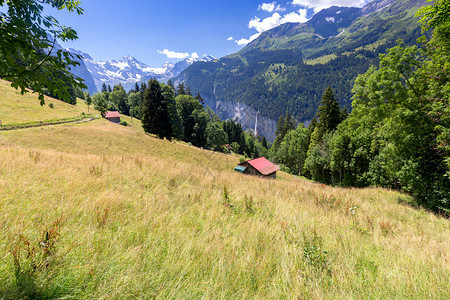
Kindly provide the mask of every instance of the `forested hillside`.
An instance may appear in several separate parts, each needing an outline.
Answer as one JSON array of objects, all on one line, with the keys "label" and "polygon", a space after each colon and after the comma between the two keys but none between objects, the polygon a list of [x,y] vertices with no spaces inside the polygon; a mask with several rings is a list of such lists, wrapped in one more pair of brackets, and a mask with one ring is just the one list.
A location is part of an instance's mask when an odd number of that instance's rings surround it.
[{"label": "forested hillside", "polygon": [[[183,81],[195,93],[199,92],[205,99],[207,104],[214,108],[218,102],[244,103],[263,116],[276,120],[288,110],[293,114],[298,122],[310,121],[314,116],[322,94],[329,85],[333,88],[341,105],[351,110],[351,87],[356,76],[368,70],[371,65],[378,65],[378,54],[395,45],[397,39],[403,39],[407,45],[412,45],[420,35],[420,29],[414,14],[425,1],[415,0],[403,0],[401,1],[376,1],[361,9],[355,9],[332,7],[317,14],[305,24],[285,24],[266,32],[239,52],[212,62],[195,64],[188,68],[177,78],[178,82]],[[234,111],[215,110],[223,118],[234,117]],[[336,20],[338,15],[342,20],[338,27],[337,22],[324,22],[324,20]],[[258,131],[269,136],[274,133],[265,132],[262,128]],[[381,9],[377,4],[388,5]]]},{"label": "forested hillside", "polygon": [[372,67],[365,73],[358,76],[353,87],[353,110],[348,117],[341,109],[332,91],[329,87],[322,98],[316,118],[306,129],[301,123],[296,129],[295,123],[289,115],[281,118],[278,124],[277,137],[271,150],[272,159],[286,165],[287,169],[295,174],[302,174],[322,183],[355,187],[380,186],[401,190],[413,196],[417,204],[446,214],[450,213],[450,84],[450,45],[448,37],[450,32],[449,11],[449,1],[440,1],[436,4],[420,11],[421,21],[423,31],[434,29],[431,39],[427,39],[425,35],[418,41],[418,45],[407,46],[402,42],[380,55],[380,67]]}]

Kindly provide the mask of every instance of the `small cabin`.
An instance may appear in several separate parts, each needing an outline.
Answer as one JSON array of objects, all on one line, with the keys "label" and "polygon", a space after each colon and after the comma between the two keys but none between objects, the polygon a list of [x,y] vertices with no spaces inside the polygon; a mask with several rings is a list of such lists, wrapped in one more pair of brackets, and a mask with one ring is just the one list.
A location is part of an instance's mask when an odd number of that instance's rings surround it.
[{"label": "small cabin", "polygon": [[120,123],[120,118],[121,116],[119,112],[117,111],[109,111],[111,112],[107,112],[104,117],[108,120],[114,123]]},{"label": "small cabin", "polygon": [[281,169],[272,163],[264,157],[259,158],[247,161],[240,164],[234,170],[244,174],[266,177],[267,178],[271,178],[276,179],[276,172]]}]

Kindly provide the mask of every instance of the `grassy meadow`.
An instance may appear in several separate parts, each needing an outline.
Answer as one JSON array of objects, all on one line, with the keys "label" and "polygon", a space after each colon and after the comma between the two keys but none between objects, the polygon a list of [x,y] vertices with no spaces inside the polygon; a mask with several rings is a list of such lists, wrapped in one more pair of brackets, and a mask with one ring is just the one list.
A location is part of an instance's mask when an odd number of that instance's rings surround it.
[{"label": "grassy meadow", "polygon": [[[4,132],[0,133],[0,299],[34,298],[89,299],[172,298],[241,299],[255,298],[292,299],[450,299],[450,229],[448,220],[409,205],[407,196],[384,189],[341,189],[313,183],[282,173],[274,181],[243,175],[232,171],[239,158],[196,148],[180,142],[170,142],[145,135],[138,121],[127,119],[127,127],[100,120],[79,124],[69,124]],[[1,102],[0,113],[5,108]]]},{"label": "grassy meadow", "polygon": [[[29,92],[22,96],[19,90],[10,87],[10,82],[0,79],[0,121],[2,125],[21,124],[25,123],[45,121],[69,118],[77,117],[82,113],[88,113],[88,108],[83,100],[78,99],[78,104],[74,106],[53,98],[45,96],[45,105],[41,106],[36,94]],[[91,105],[89,113],[94,111]],[[53,105],[53,109],[48,105]]]}]

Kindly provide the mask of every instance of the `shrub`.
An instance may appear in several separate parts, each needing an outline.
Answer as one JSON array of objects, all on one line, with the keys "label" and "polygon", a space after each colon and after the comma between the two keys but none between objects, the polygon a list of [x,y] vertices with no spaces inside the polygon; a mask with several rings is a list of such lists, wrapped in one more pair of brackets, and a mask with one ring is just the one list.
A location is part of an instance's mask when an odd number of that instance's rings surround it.
[{"label": "shrub", "polygon": [[48,106],[53,109],[54,108],[54,104],[53,103],[49,103]]},{"label": "shrub", "polygon": [[253,197],[251,196],[249,197],[245,196],[244,199],[246,209],[247,213],[252,214],[254,214],[253,203]]},{"label": "shrub", "polygon": [[89,169],[90,174],[95,176],[99,176],[102,175],[103,171],[103,170],[102,166],[91,166]]},{"label": "shrub", "polygon": [[124,126],[128,126],[128,123],[125,121],[121,121],[120,124]]},{"label": "shrub", "polygon": [[304,251],[303,255],[307,262],[313,266],[318,270],[322,271],[326,271],[328,275],[331,275],[331,271],[327,257],[328,255],[327,251],[324,251],[323,246],[323,239],[314,232],[309,236],[304,236],[304,248],[303,246]]},{"label": "shrub", "polygon": [[224,185],[223,193],[222,202],[225,207],[233,208],[233,205],[231,204],[231,200],[228,194],[228,191],[226,187]]}]

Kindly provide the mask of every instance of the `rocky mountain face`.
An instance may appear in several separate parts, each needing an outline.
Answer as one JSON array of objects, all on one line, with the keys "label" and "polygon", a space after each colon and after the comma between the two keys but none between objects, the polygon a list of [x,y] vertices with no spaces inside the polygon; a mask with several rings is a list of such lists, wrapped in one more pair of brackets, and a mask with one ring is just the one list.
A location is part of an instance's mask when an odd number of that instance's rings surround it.
[{"label": "rocky mountain face", "polygon": [[83,62],[89,74],[83,74],[79,71],[76,75],[88,81],[92,76],[95,88],[89,86],[89,91],[93,93],[101,89],[103,83],[112,86],[120,84],[127,90],[132,88],[136,82],[140,82],[155,78],[160,81],[164,82],[173,77],[177,76],[189,66],[198,61],[206,62],[215,59],[211,56],[206,56],[196,59],[192,58],[188,58],[174,64],[169,62],[158,68],[153,68],[139,61],[131,56],[126,56],[119,60],[103,61],[95,61],[89,54],[73,49],[67,49],[73,53],[78,54],[83,56]]},{"label": "rocky mountain face", "polygon": [[258,38],[237,53],[214,61],[197,63],[190,66],[177,77],[174,82],[184,82],[195,93],[199,92],[209,105],[221,118],[234,118],[241,122],[246,130],[255,128],[256,113],[258,116],[258,132],[270,140],[275,137],[276,120],[288,110],[296,117],[297,121],[307,123],[314,117],[323,93],[328,86],[332,88],[340,102],[341,106],[351,110],[351,90],[356,76],[367,71],[370,66],[378,64],[378,55],[396,44],[397,39],[403,39],[406,44],[414,44],[421,33],[415,14],[418,8],[427,4],[426,0],[374,0],[362,8],[331,7],[316,14],[306,23],[288,23],[265,32]]},{"label": "rocky mountain face", "polygon": [[[71,72],[76,76],[80,78],[84,79],[84,82],[87,87],[88,91],[92,94],[93,93],[97,90],[94,80],[91,74],[87,68],[85,63],[83,59],[80,59],[74,55],[72,59],[78,62],[80,64],[77,66],[69,68]],[[59,43],[55,42],[54,50],[52,55],[56,55],[57,51],[61,50],[70,52],[73,54],[79,54],[79,51],[75,52],[63,48]],[[53,39],[50,35],[48,36],[49,40],[53,42]]]}]

